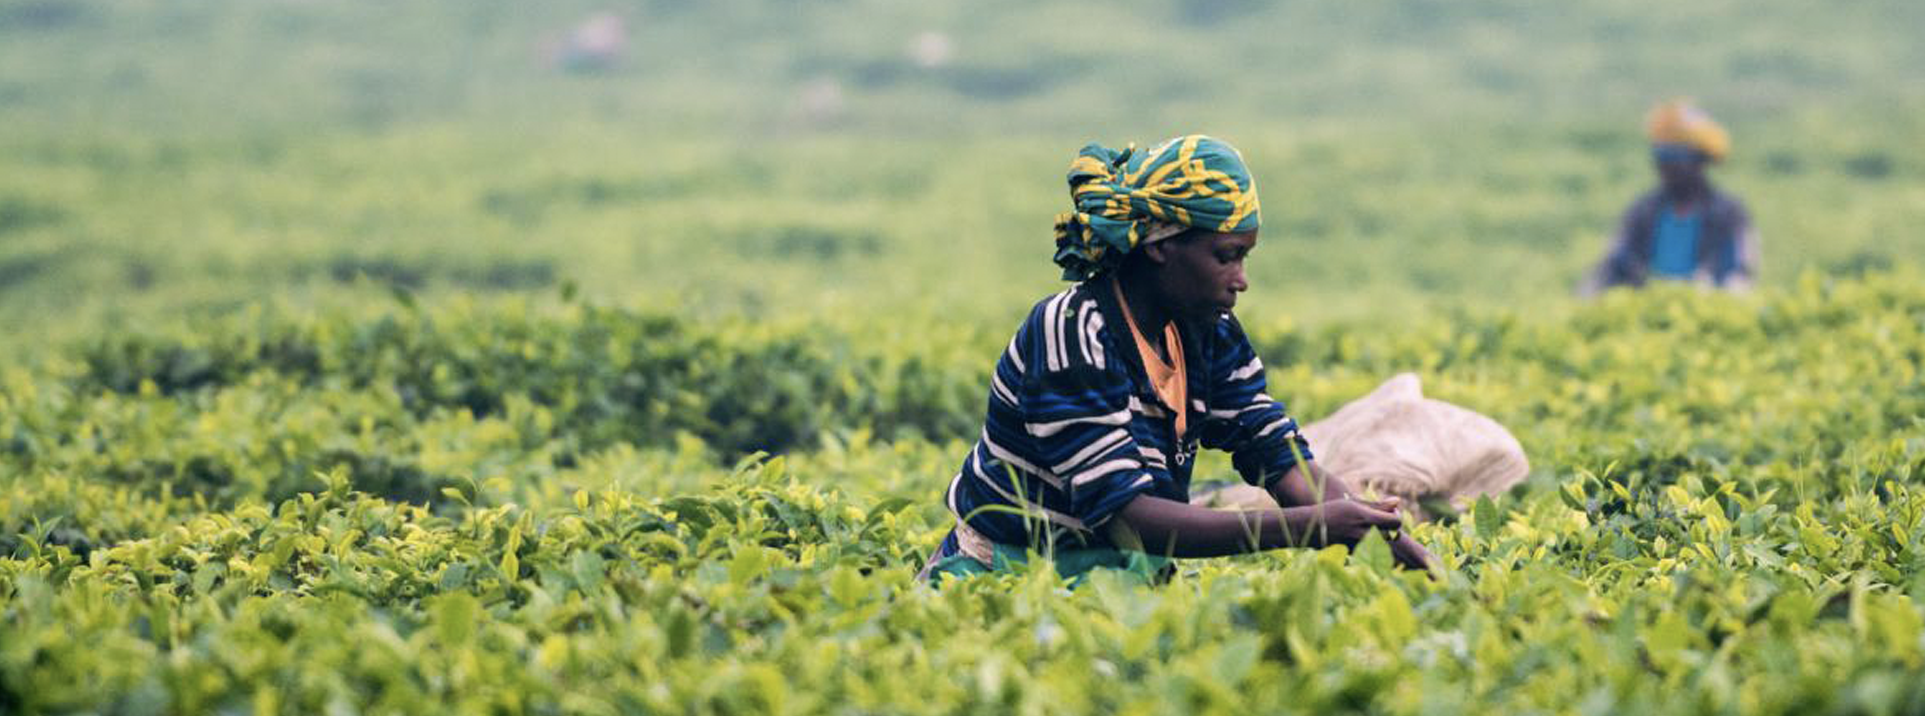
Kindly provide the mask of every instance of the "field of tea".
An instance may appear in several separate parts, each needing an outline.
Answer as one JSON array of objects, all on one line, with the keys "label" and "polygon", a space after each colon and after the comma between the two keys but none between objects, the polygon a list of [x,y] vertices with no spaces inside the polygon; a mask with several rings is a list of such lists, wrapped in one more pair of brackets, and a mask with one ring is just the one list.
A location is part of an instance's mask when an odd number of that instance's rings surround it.
[{"label": "field of tea", "polygon": [[[1519,713],[1925,714],[1925,277],[1924,6],[1905,0],[1811,9],[1794,2],[1360,3],[1199,0],[1059,4],[760,0],[428,4],[0,0],[0,467],[0,714]],[[1436,578],[1394,570],[1383,543],[1183,562],[1172,583],[1150,588],[1100,576],[1072,592],[1047,568],[930,588],[913,577],[951,522],[938,497],[979,428],[990,367],[1030,303],[1062,286],[1046,257],[1066,163],[1084,141],[1142,142],[1193,129],[1225,136],[1244,150],[1261,182],[1265,223],[1239,313],[1266,364],[1272,393],[1311,421],[1399,372],[1512,428],[1534,468],[1517,490],[1413,530],[1444,563]],[[1581,301],[1571,294],[1624,204],[1652,181],[1638,121],[1650,100],[1694,93],[1733,128],[1737,151],[1714,177],[1746,199],[1765,239],[1761,290],[1738,297],[1672,286]],[[581,18],[606,9],[626,18],[628,47],[606,68],[559,68],[549,50]],[[1208,456],[1198,479],[1233,480],[1226,457]]]}]

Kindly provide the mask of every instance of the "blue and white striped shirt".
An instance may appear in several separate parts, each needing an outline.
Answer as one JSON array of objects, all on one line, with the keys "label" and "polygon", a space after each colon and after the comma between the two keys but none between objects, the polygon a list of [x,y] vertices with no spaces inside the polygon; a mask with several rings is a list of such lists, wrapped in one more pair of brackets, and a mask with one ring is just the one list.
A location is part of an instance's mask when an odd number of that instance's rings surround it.
[{"label": "blue and white striped shirt", "polygon": [[1099,528],[1130,500],[1144,494],[1188,502],[1194,455],[1199,446],[1230,451],[1237,470],[1247,482],[1266,488],[1310,452],[1295,422],[1267,392],[1263,366],[1238,322],[1227,313],[1208,326],[1180,326],[1189,384],[1188,434],[1177,440],[1174,414],[1158,401],[1115,299],[1101,276],[1037,303],[993,371],[983,432],[947,491],[948,508],[977,532],[995,542],[1010,545],[1041,545],[1043,535],[1031,529],[1047,521],[1058,546],[1111,547]]}]

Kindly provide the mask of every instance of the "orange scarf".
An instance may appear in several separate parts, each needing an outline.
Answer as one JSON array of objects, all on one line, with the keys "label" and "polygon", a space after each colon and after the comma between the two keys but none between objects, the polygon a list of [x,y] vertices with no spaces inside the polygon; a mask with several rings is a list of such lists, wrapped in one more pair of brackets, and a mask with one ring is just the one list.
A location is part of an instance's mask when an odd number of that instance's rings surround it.
[{"label": "orange scarf", "polygon": [[1175,414],[1175,430],[1178,443],[1186,432],[1187,422],[1187,394],[1186,365],[1179,334],[1174,321],[1166,323],[1163,332],[1164,347],[1171,359],[1167,364],[1147,340],[1135,320],[1117,281],[1111,280],[1111,286],[1122,310],[1154,392],[1161,402]]}]

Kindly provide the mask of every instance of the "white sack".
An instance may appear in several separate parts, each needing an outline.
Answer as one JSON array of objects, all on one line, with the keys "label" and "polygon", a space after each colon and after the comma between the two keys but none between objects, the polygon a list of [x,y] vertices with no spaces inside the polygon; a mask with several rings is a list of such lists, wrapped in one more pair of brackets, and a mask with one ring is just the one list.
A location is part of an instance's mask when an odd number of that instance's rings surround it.
[{"label": "white sack", "polygon": [[[1336,413],[1302,428],[1319,465],[1360,489],[1401,497],[1406,507],[1422,518],[1421,501],[1444,500],[1460,511],[1481,495],[1497,495],[1524,480],[1530,469],[1521,445],[1509,431],[1492,419],[1456,405],[1423,397],[1418,376],[1407,373],[1394,376],[1369,394],[1343,406]],[[1218,507],[1275,507],[1265,492],[1241,485],[1206,496],[1198,503]]]}]

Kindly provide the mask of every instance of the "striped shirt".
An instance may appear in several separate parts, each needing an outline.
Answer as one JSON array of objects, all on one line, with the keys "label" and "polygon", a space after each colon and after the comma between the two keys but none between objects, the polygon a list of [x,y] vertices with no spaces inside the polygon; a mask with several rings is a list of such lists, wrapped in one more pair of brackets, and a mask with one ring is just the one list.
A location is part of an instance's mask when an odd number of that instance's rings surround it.
[{"label": "striped shirt", "polygon": [[983,431],[947,490],[946,503],[959,520],[994,542],[1011,545],[1041,545],[1044,523],[1057,546],[1113,547],[1099,528],[1130,500],[1144,494],[1187,502],[1195,453],[1199,447],[1226,450],[1245,481],[1266,488],[1311,452],[1283,405],[1267,394],[1263,366],[1236,319],[1226,313],[1208,326],[1179,326],[1189,382],[1188,434],[1177,438],[1174,414],[1157,399],[1115,298],[1100,276],[1045,299],[1035,306],[998,361],[991,378]]}]

